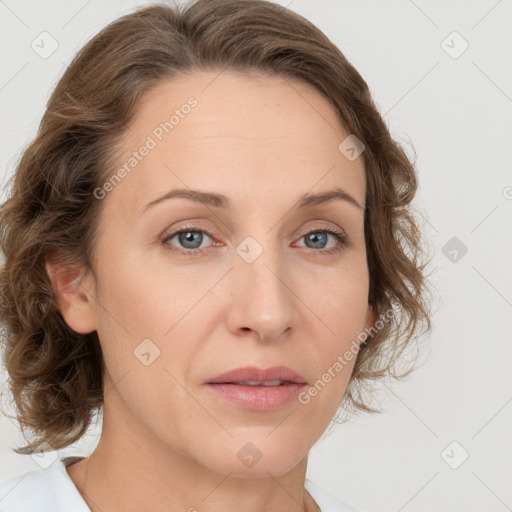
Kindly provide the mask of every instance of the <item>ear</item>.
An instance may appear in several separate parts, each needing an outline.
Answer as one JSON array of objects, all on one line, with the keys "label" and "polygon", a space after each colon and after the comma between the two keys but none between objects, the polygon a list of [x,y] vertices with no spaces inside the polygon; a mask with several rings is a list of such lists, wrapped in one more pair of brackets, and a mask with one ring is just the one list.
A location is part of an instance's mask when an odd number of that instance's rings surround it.
[{"label": "ear", "polygon": [[57,304],[62,315],[68,326],[76,332],[85,334],[96,330],[96,322],[94,314],[92,299],[90,295],[92,288],[84,281],[82,284],[83,274],[82,269],[72,268],[65,268],[50,261],[45,262],[46,270],[51,282],[53,290],[57,299]]}]

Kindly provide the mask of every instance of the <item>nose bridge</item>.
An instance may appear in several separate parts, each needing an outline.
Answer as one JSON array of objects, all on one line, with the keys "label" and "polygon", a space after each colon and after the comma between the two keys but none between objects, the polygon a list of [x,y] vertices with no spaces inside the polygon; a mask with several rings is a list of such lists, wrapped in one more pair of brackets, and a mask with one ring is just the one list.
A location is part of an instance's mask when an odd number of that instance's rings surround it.
[{"label": "nose bridge", "polygon": [[236,248],[235,268],[232,274],[233,284],[233,302],[231,306],[232,320],[236,323],[235,328],[249,328],[258,332],[261,338],[276,338],[289,327],[291,321],[293,308],[293,295],[289,289],[286,265],[272,231],[264,236],[259,237],[262,242],[251,236],[246,237]]}]

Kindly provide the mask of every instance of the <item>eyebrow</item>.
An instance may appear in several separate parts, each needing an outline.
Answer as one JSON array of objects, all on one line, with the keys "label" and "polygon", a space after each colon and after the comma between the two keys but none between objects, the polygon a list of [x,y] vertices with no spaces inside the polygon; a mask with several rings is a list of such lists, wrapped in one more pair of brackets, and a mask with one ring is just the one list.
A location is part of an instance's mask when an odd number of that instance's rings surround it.
[{"label": "eyebrow", "polygon": [[[139,215],[141,215],[148,209],[165,200],[176,198],[183,198],[209,206],[217,208],[231,209],[231,204],[229,198],[221,194],[206,192],[189,189],[175,189],[152,201],[144,206]],[[300,197],[294,206],[294,209],[304,209],[336,200],[344,201],[364,211],[364,207],[352,196],[340,187],[339,187],[331,190],[314,194],[307,193]]]}]

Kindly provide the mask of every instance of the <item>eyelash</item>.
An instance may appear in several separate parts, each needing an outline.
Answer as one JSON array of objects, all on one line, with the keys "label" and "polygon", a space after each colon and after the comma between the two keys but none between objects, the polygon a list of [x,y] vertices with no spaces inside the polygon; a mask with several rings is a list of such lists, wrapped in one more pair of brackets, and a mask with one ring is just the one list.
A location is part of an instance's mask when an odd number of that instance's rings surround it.
[{"label": "eyelash", "polygon": [[[349,246],[350,243],[344,232],[331,228],[327,229],[326,227],[317,227],[302,235],[301,239],[313,233],[326,233],[332,235],[336,240],[338,242],[336,246],[329,249],[316,249],[308,248],[312,252],[319,253],[322,255],[328,256],[340,252]],[[194,232],[201,232],[206,234],[213,240],[215,240],[213,236],[207,231],[196,226],[190,225],[186,225],[178,230],[165,234],[161,241],[163,245],[168,245],[168,241],[181,233],[193,231]],[[206,249],[180,249],[173,246],[172,250],[176,251],[190,257],[199,256],[204,253]]]}]

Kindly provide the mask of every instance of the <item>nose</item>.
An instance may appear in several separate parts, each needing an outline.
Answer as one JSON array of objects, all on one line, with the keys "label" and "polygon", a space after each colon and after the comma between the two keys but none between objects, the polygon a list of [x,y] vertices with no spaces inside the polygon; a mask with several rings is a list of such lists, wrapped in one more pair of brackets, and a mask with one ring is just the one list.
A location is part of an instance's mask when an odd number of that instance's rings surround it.
[{"label": "nose", "polygon": [[240,336],[250,333],[261,341],[268,342],[277,341],[287,335],[291,331],[293,319],[296,314],[297,298],[294,292],[288,271],[276,251],[265,250],[253,261],[244,259],[243,255],[235,254],[234,261],[234,267],[230,274],[231,301],[228,307],[227,322],[230,331]]}]

